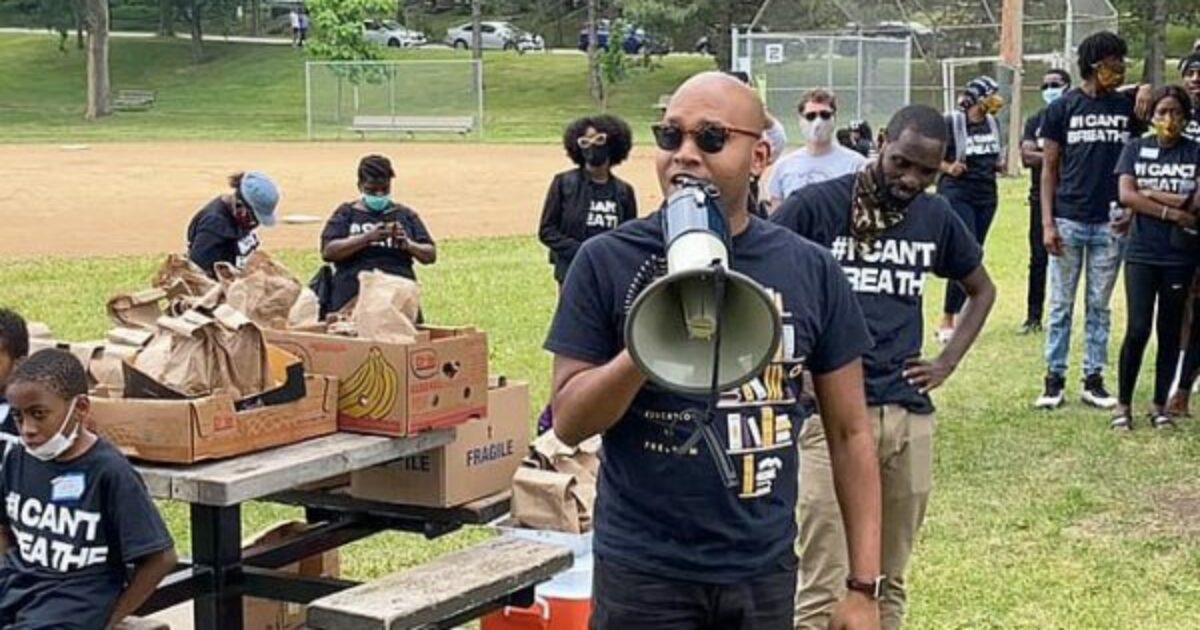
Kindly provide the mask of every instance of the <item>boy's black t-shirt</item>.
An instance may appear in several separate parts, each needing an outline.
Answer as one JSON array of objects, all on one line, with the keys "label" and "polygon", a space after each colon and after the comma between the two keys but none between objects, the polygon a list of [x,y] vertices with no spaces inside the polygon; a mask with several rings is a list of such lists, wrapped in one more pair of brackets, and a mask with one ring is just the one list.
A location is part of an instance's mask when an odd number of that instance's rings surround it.
[{"label": "boy's black t-shirt", "polygon": [[[337,311],[359,294],[358,274],[363,271],[377,270],[415,280],[414,259],[412,255],[396,248],[392,238],[372,243],[354,255],[335,264],[330,311]],[[321,237],[321,249],[332,241],[380,229],[389,223],[398,223],[405,231],[410,241],[431,245],[434,241],[417,213],[409,207],[397,204],[382,212],[372,212],[359,208],[353,203],[345,203],[337,208],[324,227]]]},{"label": "boy's black t-shirt", "polygon": [[[724,393],[713,427],[737,474],[737,487],[726,488],[704,441],[687,455],[676,455],[673,450],[690,436],[707,399],[672,393],[649,383],[641,389],[622,418],[603,435],[603,458],[596,501],[595,544],[599,556],[660,577],[710,584],[728,584],[795,567],[797,480],[796,436],[803,420],[812,412],[812,401],[801,394],[801,373],[806,369],[817,374],[829,373],[860,357],[870,344],[859,308],[836,261],[823,249],[758,217],[750,217],[748,228],[732,239],[731,268],[755,280],[778,297],[783,321],[782,347],[775,363],[740,389]],[[625,347],[624,326],[633,301],[665,268],[661,218],[658,212],[584,242],[568,273],[545,348],[554,354],[601,365],[618,355]]]},{"label": "boy's black t-shirt", "polygon": [[955,280],[963,279],[981,265],[982,249],[943,197],[921,193],[910,205],[903,221],[885,231],[866,255],[859,251],[850,231],[851,203],[855,174],[843,177],[807,187],[790,197],[772,217],[773,221],[820,245],[829,248],[844,270],[863,310],[868,328],[875,344],[864,356],[866,396],[869,405],[897,404],[915,413],[926,414],[934,411],[931,399],[908,384],[902,375],[906,360],[920,357],[923,337],[922,293],[930,274]]},{"label": "boy's black t-shirt", "polygon": [[[1028,118],[1025,123],[1022,138],[1022,142],[1034,142],[1040,152],[1044,146],[1044,141],[1041,136],[1041,128],[1045,107]],[[1029,193],[1030,202],[1037,202],[1040,198],[1041,186],[1040,182],[1042,170],[1041,165],[1031,167],[1031,179]]]},{"label": "boy's black t-shirt", "polygon": [[[986,118],[978,122],[973,122],[967,117],[966,124],[965,170],[961,176],[955,177],[943,175],[939,178],[938,189],[940,193],[967,199],[978,199],[982,202],[995,198],[997,189],[996,178],[996,166],[1000,160],[1002,150],[999,138]],[[944,159],[950,163],[957,160],[957,145],[952,117],[947,115],[946,122],[948,137]]]},{"label": "boy's black t-shirt", "polygon": [[240,226],[234,218],[231,210],[221,197],[216,197],[193,216],[187,230],[188,250],[189,258],[211,276],[214,265],[219,262],[224,262],[241,267],[248,256],[259,247],[260,242],[256,231]]},{"label": "boy's black t-shirt", "polygon": [[[0,471],[0,495],[5,503],[0,513],[0,525],[9,529],[13,546],[0,561],[0,623],[19,614],[31,615],[35,611],[65,615],[47,627],[102,628],[128,579],[126,565],[173,546],[172,540],[141,479],[123,455],[100,438],[90,450],[71,462],[41,462],[19,447],[10,450]],[[85,618],[67,617],[64,613],[74,610]]]},{"label": "boy's black t-shirt", "polygon": [[1060,147],[1059,173],[1054,204],[1054,217],[1089,224],[1108,223],[1111,204],[1119,199],[1117,178],[1112,175],[1125,144],[1144,130],[1134,113],[1134,101],[1131,95],[1113,92],[1091,97],[1078,88],[1073,88],[1046,108],[1042,123],[1042,138],[1056,142]]},{"label": "boy's black t-shirt", "polygon": [[[1148,189],[1187,196],[1196,188],[1197,166],[1200,162],[1200,144],[1182,137],[1172,148],[1161,147],[1155,137],[1133,139],[1126,147],[1114,172],[1118,176],[1127,175],[1136,178],[1138,189]],[[1176,224],[1138,212],[1134,214],[1133,224],[1125,255],[1128,262],[1159,266],[1188,266],[1196,264],[1195,255],[1172,246],[1170,235]]]}]

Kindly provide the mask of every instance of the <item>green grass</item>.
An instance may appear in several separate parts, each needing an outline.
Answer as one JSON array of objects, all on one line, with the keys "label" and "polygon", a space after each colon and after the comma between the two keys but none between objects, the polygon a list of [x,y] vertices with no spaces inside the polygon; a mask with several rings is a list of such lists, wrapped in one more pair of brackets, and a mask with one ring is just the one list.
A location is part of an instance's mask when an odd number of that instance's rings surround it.
[{"label": "green grass", "polygon": [[[86,79],[84,54],[74,49],[60,53],[53,37],[34,35],[0,35],[0,124],[5,142],[205,139],[210,140],[303,139],[306,133],[304,52],[284,46],[205,42],[209,60],[199,65],[191,64],[189,42],[181,40],[113,38],[111,42],[111,82],[113,89],[146,88],[158,90],[159,103],[146,112],[118,112],[111,118],[92,124],[82,120]],[[484,64],[486,140],[493,141],[555,141],[567,120],[599,109],[587,93],[586,60],[583,56],[486,51]],[[657,69],[637,72],[614,90],[608,108],[633,124],[648,125],[654,114],[653,104],[690,74],[713,67],[710,59],[688,56],[666,57]],[[468,53],[443,49],[388,51],[389,58],[419,60],[468,59]]]},{"label": "green grass", "polygon": [[[1042,376],[1042,337],[1021,337],[1014,333],[1024,314],[1026,205],[1024,181],[1004,181],[1001,209],[987,249],[988,263],[1001,291],[997,307],[978,344],[935,402],[939,405],[935,494],[910,570],[911,628],[1200,628],[1200,487],[1200,423],[1186,422],[1176,434],[1156,434],[1143,428],[1130,435],[1113,435],[1106,427],[1106,414],[1085,409],[1077,402],[1080,347],[1074,347],[1067,408],[1052,414],[1031,409]],[[532,381],[535,409],[548,393],[549,360],[540,347],[556,292],[540,246],[531,238],[445,241],[438,264],[421,271],[427,310],[433,321],[478,324],[489,332],[493,371]],[[107,328],[102,307],[110,294],[144,286],[156,259],[134,258],[16,261],[0,266],[3,302],[49,324],[66,339],[95,338]],[[458,547],[485,533],[471,530],[430,543],[411,535],[381,535],[353,545],[345,553],[346,574],[366,579]],[[296,510],[251,503],[243,513],[248,533]],[[280,258],[303,278],[316,267],[315,252],[282,252]],[[182,505],[163,505],[176,540],[186,549],[187,522]],[[1110,361],[1112,365],[1124,326],[1122,289],[1117,289]],[[1147,406],[1153,361],[1147,359],[1136,402],[1140,412]],[[941,304],[941,283],[930,284],[925,321],[932,323]],[[1115,368],[1107,373],[1115,388]]]}]

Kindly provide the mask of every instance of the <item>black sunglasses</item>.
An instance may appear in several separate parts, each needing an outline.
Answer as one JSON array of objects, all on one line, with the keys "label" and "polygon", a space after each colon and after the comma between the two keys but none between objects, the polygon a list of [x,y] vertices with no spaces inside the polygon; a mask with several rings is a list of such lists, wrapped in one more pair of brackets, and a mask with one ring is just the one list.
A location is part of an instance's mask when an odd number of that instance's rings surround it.
[{"label": "black sunglasses", "polygon": [[823,120],[828,120],[832,118],[834,114],[831,110],[824,110],[817,112],[807,112],[802,114],[803,117],[810,122],[815,120],[819,116]]},{"label": "black sunglasses", "polygon": [[1061,88],[1066,87],[1066,83],[1056,82],[1047,82],[1042,84],[1041,88],[1042,90],[1054,88]]},{"label": "black sunglasses", "polygon": [[720,152],[723,148],[732,134],[739,133],[757,139],[761,138],[761,134],[750,130],[713,123],[703,123],[698,128],[691,130],[685,130],[677,125],[661,123],[651,125],[656,144],[663,151],[675,151],[679,149],[687,136],[692,136],[701,151],[712,154]]}]

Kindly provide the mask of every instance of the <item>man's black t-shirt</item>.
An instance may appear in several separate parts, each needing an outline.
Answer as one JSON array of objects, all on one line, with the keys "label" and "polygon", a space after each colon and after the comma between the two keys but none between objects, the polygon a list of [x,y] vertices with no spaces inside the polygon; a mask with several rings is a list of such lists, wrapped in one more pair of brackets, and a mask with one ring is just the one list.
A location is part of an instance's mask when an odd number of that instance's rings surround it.
[{"label": "man's black t-shirt", "polygon": [[102,629],[128,579],[126,565],[173,546],[171,538],[139,475],[118,451],[102,439],[84,454],[71,462],[41,462],[19,447],[11,449],[0,469],[0,495],[4,501],[0,524],[8,529],[14,546],[0,559],[0,627],[8,627],[20,618],[38,627]]},{"label": "man's black t-shirt", "polygon": [[921,394],[902,377],[905,361],[920,357],[923,337],[922,297],[929,273],[956,280],[963,279],[981,265],[982,250],[966,227],[942,197],[923,193],[913,201],[904,220],[883,233],[869,253],[861,253],[850,232],[851,202],[855,176],[849,175],[806,188],[789,198],[772,217],[772,221],[830,249],[843,268],[862,308],[874,345],[864,358],[867,403],[872,406],[896,404],[916,413],[930,413],[935,409],[928,395]]},{"label": "man's black t-shirt", "polygon": [[1060,145],[1060,164],[1054,206],[1054,217],[1089,224],[1105,223],[1109,221],[1110,204],[1119,199],[1117,179],[1111,174],[1129,137],[1141,134],[1142,126],[1135,117],[1133,97],[1112,91],[1093,98],[1078,88],[1069,91],[1046,108],[1042,123],[1042,137]]},{"label": "man's black t-shirt", "polygon": [[[603,457],[596,504],[595,545],[599,556],[657,576],[710,584],[729,584],[771,572],[795,567],[797,476],[796,434],[813,406],[801,396],[801,373],[806,369],[819,375],[833,371],[861,356],[870,345],[861,312],[837,263],[821,248],[759,218],[751,217],[747,228],[732,240],[731,268],[755,280],[778,296],[784,329],[778,361],[745,386],[724,395],[713,425],[737,472],[737,488],[725,488],[704,440],[688,455],[673,452],[694,430],[693,419],[706,408],[706,399],[668,392],[650,383],[642,388],[623,417],[603,435]],[[570,269],[545,346],[552,353],[598,365],[606,363],[623,351],[626,316],[634,300],[665,268],[660,214],[655,213],[585,242]]]},{"label": "man's black t-shirt", "polygon": [[1186,124],[1183,134],[1184,137],[1195,142],[1200,142],[1200,107],[1193,103],[1192,115],[1190,120]]},{"label": "man's black t-shirt", "polygon": [[187,229],[188,251],[190,259],[209,274],[213,275],[213,267],[218,262],[225,262],[240,268],[247,257],[258,248],[260,242],[256,232],[239,225],[234,218],[231,210],[221,197],[212,200],[193,217]]},{"label": "man's black t-shirt", "polygon": [[[1116,176],[1127,175],[1136,179],[1138,189],[1147,189],[1187,196],[1196,188],[1197,166],[1200,162],[1200,145],[1183,137],[1172,148],[1161,147],[1154,136],[1132,140],[1125,148],[1114,172]],[[1197,263],[1194,254],[1172,247],[1170,235],[1174,224],[1139,212],[1134,215],[1130,239],[1126,247],[1126,260],[1134,263],[1161,266],[1189,266]]]},{"label": "man's black t-shirt", "polygon": [[[352,256],[335,264],[330,311],[339,310],[359,293],[358,274],[363,271],[378,270],[416,280],[412,255],[397,248],[390,238],[369,245]],[[433,244],[433,239],[415,211],[403,205],[393,205],[388,210],[378,213],[361,209],[353,203],[345,203],[338,207],[326,224],[321,235],[321,249],[325,247],[329,242],[383,228],[390,223],[397,223],[402,227],[411,241],[424,244]]]},{"label": "man's black t-shirt", "polygon": [[[939,178],[938,189],[939,193],[966,199],[976,199],[985,200],[994,199],[996,195],[996,165],[1000,162],[1001,152],[1000,139],[987,119],[974,123],[967,117],[966,122],[965,170],[961,176],[955,177],[944,175]],[[948,137],[944,159],[949,162],[956,161],[958,152],[952,116],[947,116],[946,121]]]},{"label": "man's black t-shirt", "polygon": [[[1028,118],[1025,123],[1022,138],[1022,142],[1034,142],[1040,152],[1044,146],[1044,141],[1041,136],[1041,128],[1045,107]],[[1040,181],[1042,170],[1041,165],[1031,167],[1031,179],[1029,193],[1030,202],[1039,202],[1041,188]]]}]

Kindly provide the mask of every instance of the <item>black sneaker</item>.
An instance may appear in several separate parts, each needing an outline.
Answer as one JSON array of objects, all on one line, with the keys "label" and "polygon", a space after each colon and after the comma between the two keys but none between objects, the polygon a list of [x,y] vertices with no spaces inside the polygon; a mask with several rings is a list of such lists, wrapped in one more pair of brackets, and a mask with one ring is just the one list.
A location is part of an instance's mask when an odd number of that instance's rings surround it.
[{"label": "black sneaker", "polygon": [[1035,401],[1035,408],[1054,409],[1062,405],[1064,400],[1064,396],[1065,380],[1063,376],[1054,374],[1046,374],[1044,381],[1044,389],[1042,393]]},{"label": "black sneaker", "polygon": [[1025,335],[1041,333],[1043,329],[1042,324],[1037,320],[1030,319],[1025,321],[1021,326],[1018,332],[1021,335]]},{"label": "black sneaker", "polygon": [[1081,399],[1084,403],[1097,408],[1104,409],[1113,409],[1117,404],[1117,399],[1110,394],[1105,388],[1103,378],[1100,373],[1085,376],[1083,381],[1084,389],[1081,395]]}]

